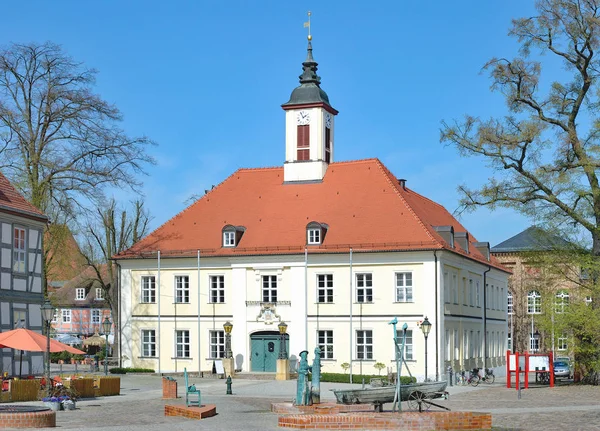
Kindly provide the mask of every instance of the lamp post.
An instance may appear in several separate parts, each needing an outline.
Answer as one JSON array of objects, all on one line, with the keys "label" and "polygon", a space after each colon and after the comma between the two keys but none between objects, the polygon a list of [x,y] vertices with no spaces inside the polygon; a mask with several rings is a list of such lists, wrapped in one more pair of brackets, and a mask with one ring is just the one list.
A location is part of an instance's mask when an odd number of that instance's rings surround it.
[{"label": "lamp post", "polygon": [[110,320],[107,315],[104,320],[102,324],[104,332],[105,338],[105,345],[104,366],[104,375],[107,376],[108,372],[108,336],[110,332],[112,324]]},{"label": "lamp post", "polygon": [[233,324],[228,321],[223,325],[223,327],[225,331],[225,358],[232,358],[231,339],[231,334],[233,326]]},{"label": "lamp post", "polygon": [[47,391],[51,387],[50,380],[50,333],[51,321],[53,317],[54,313],[54,308],[47,299],[41,307],[42,316],[45,324],[47,341],[46,352],[45,371],[46,387]]},{"label": "lamp post", "polygon": [[431,329],[432,324],[429,321],[427,317],[426,316],[421,324],[421,329],[424,335],[425,341],[425,381],[429,380],[428,379],[427,374],[427,358],[428,354],[427,349],[427,339]]},{"label": "lamp post", "polygon": [[285,335],[287,330],[287,326],[288,326],[285,322],[281,321],[278,327],[280,334],[280,346],[278,359],[287,359],[287,352],[285,339]]}]

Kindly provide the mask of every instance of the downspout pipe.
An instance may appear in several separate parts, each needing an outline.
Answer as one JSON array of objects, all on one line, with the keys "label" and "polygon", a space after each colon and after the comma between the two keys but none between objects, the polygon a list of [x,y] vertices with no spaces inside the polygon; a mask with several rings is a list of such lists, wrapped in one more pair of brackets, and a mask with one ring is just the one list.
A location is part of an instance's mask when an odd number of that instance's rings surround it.
[{"label": "downspout pipe", "polygon": [[484,369],[488,367],[487,362],[488,357],[487,322],[487,273],[491,271],[491,266],[488,266],[488,268],[483,274],[483,326],[484,348]]},{"label": "downspout pipe", "polygon": [[353,381],[352,375],[353,369],[353,344],[352,321],[353,317],[352,313],[353,299],[353,251],[350,247],[349,253],[349,257],[350,281],[349,285],[350,289],[349,300],[350,307],[349,312],[349,321],[350,325],[349,335],[350,357],[349,361],[350,365],[350,382],[352,385]]},{"label": "downspout pipe", "polygon": [[160,249],[157,254],[157,305],[158,323],[157,321],[158,331],[158,363],[158,374],[161,375],[161,324],[160,304],[161,302],[161,289],[160,291],[161,281],[160,277],[161,275],[161,263],[160,261],[161,255]]},{"label": "downspout pipe", "polygon": [[122,301],[121,300],[121,265],[115,259],[114,261],[117,267],[117,288],[118,302],[117,306],[118,320],[118,329],[117,327],[118,332],[119,360],[119,366],[121,369],[123,365],[122,362],[122,326],[121,305]]},{"label": "downspout pipe", "polygon": [[436,381],[439,381],[439,322],[440,318],[439,314],[438,297],[439,299],[438,292],[439,285],[438,280],[438,263],[437,250],[432,251],[434,255],[435,287],[435,314],[436,318],[435,321],[435,334],[436,356]]}]

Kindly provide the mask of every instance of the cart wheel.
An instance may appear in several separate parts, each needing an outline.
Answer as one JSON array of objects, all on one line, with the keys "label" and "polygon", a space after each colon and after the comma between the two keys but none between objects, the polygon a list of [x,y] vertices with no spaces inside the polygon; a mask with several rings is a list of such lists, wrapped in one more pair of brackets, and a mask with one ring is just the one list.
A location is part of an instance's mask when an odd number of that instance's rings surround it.
[{"label": "cart wheel", "polygon": [[424,393],[419,391],[412,391],[409,395],[407,400],[409,408],[414,411],[423,411],[427,410],[430,406],[429,402],[425,402],[428,396]]}]

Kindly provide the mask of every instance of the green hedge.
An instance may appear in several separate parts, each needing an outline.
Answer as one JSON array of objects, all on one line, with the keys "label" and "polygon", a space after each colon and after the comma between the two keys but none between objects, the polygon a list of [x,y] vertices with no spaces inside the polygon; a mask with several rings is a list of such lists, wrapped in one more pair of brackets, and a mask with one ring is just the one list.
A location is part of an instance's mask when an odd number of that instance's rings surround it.
[{"label": "green hedge", "polygon": [[[350,374],[330,373],[321,373],[321,382],[349,383],[350,383]],[[353,383],[362,383],[363,377],[366,384],[368,384],[372,378],[382,379],[382,376],[378,375],[353,375]],[[410,384],[416,382],[416,378],[407,376],[401,376],[401,384]]]},{"label": "green hedge", "polygon": [[110,368],[109,371],[112,374],[117,374],[138,373],[154,373],[155,371],[154,369],[142,368],[133,368],[129,367],[123,368],[116,367],[114,368]]}]

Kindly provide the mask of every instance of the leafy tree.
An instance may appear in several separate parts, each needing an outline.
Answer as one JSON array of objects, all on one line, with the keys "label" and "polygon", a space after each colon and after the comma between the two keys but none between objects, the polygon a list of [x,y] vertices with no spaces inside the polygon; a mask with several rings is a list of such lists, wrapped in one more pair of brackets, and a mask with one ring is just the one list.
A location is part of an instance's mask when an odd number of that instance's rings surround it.
[{"label": "leafy tree", "polygon": [[[467,115],[463,121],[442,124],[441,140],[456,146],[463,155],[484,157],[497,174],[480,188],[472,189],[465,185],[458,187],[462,193],[461,208],[467,210],[482,206],[493,208],[499,206],[511,208],[569,233],[585,232],[591,247],[591,260],[575,253],[577,268],[582,259],[588,266],[591,276],[585,285],[593,300],[588,310],[598,321],[600,306],[600,291],[598,284],[600,245],[600,182],[597,174],[600,163],[600,115],[599,55],[600,45],[600,0],[538,0],[536,4],[537,16],[513,20],[509,34],[521,43],[520,55],[513,59],[493,58],[483,68],[491,73],[492,89],[501,93],[506,99],[508,116],[486,120]],[[582,332],[574,331],[577,343],[576,357],[588,382],[598,384],[600,368],[599,336],[582,328]],[[550,86],[543,85],[541,59],[559,59],[565,67],[556,74]],[[535,53],[547,55],[535,57]]]},{"label": "leafy tree", "polygon": [[378,362],[374,364],[374,367],[378,370],[379,374],[380,376],[381,374],[381,370],[382,370],[387,367],[386,366],[384,363]]}]

